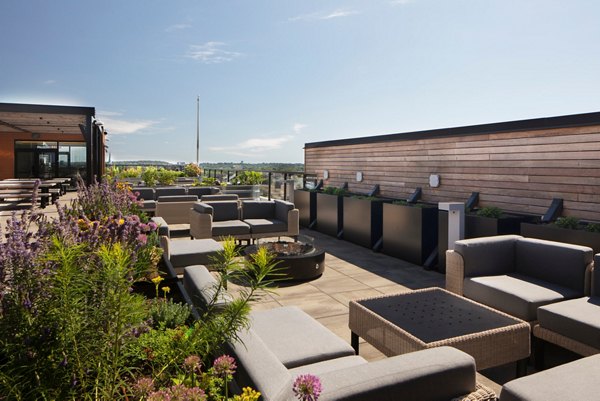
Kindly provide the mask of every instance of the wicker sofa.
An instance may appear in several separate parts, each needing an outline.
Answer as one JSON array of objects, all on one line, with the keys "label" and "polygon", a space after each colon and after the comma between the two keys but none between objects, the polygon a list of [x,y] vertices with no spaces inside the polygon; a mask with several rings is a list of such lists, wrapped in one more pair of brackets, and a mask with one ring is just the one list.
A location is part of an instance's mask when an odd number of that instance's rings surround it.
[{"label": "wicker sofa", "polygon": [[[594,269],[592,273],[592,283],[590,296],[573,299],[540,307],[537,312],[538,324],[534,326],[533,331],[534,336],[540,339],[557,345],[584,356],[600,353],[600,254],[596,254],[594,260]],[[538,358],[543,357],[543,347],[539,347]],[[541,346],[545,342],[539,342]]]},{"label": "wicker sofa", "polygon": [[228,350],[240,362],[234,379],[239,387],[251,386],[261,392],[263,401],[286,401],[296,399],[292,391],[292,383],[297,376],[303,374],[316,374],[321,381],[323,389],[319,401],[345,400],[349,401],[368,400],[379,401],[394,400],[413,401],[444,400],[494,400],[496,395],[492,391],[476,383],[475,363],[471,356],[452,347],[442,347],[386,358],[372,363],[354,354],[352,347],[297,307],[289,306],[251,313],[251,324],[249,329],[238,334],[241,341],[228,344]]},{"label": "wicker sofa", "polygon": [[194,205],[189,213],[190,229],[191,236],[198,239],[207,238],[219,238],[230,235],[239,240],[248,240],[268,237],[285,236],[296,237],[299,233],[299,213],[292,203],[280,200],[264,201],[242,200],[241,203],[237,201],[228,201],[200,202]]},{"label": "wicker sofa", "polygon": [[486,237],[455,241],[455,251],[446,251],[446,289],[469,298],[529,322],[537,321],[537,307],[569,299],[580,298],[589,293],[591,272],[593,265],[593,252],[591,248],[568,244],[522,237],[517,235],[503,235],[505,236]]}]

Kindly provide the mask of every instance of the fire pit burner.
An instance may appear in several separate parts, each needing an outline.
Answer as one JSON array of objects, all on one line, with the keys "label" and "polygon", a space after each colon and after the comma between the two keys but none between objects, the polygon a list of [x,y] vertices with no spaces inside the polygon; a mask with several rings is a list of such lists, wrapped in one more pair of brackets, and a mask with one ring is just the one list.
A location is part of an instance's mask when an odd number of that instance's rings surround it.
[{"label": "fire pit burner", "polygon": [[283,274],[285,280],[307,280],[315,278],[322,275],[325,266],[324,261],[325,257],[325,253],[322,249],[315,248],[312,244],[304,242],[296,242],[278,241],[276,242],[265,242],[255,245],[250,245],[245,248],[244,253],[247,259],[250,254],[255,253],[258,247],[266,247],[269,252],[275,254],[275,260],[280,262],[277,266],[278,274]]}]

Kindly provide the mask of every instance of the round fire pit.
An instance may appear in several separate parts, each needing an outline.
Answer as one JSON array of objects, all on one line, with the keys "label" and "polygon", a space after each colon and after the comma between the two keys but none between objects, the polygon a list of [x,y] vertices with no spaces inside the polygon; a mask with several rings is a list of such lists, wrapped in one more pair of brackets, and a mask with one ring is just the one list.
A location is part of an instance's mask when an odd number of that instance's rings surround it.
[{"label": "round fire pit", "polygon": [[250,254],[255,253],[258,247],[265,247],[271,253],[275,255],[275,260],[279,261],[276,268],[278,274],[283,274],[282,279],[287,280],[307,280],[315,278],[323,274],[325,266],[325,253],[323,250],[316,248],[311,244],[304,242],[296,242],[279,241],[275,242],[265,242],[255,245],[250,245],[245,248],[244,253],[247,259]]}]

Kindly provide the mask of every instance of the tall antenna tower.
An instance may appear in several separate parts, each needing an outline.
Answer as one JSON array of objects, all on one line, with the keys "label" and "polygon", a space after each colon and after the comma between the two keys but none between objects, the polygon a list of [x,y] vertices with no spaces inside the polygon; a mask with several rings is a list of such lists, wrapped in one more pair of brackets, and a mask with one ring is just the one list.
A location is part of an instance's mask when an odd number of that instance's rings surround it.
[{"label": "tall antenna tower", "polygon": [[199,165],[199,96],[197,96],[197,121],[196,140],[196,164]]}]

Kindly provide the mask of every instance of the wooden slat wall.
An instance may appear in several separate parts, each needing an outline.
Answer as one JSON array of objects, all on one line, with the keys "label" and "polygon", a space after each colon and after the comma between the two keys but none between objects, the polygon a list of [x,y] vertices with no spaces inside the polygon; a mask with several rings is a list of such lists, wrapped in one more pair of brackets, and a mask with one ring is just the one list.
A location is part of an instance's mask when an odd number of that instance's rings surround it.
[{"label": "wooden slat wall", "polygon": [[[553,198],[564,198],[564,216],[573,216],[586,220],[600,221],[600,125],[580,127],[525,131],[411,140],[399,140],[339,146],[309,147],[305,148],[305,171],[323,178],[323,170],[329,170],[329,178],[324,185],[340,186],[347,181],[351,192],[368,193],[376,183],[380,185],[382,196],[403,199],[412,193],[416,187],[423,187],[423,201],[431,202],[448,201],[465,201],[474,190],[480,193],[480,206],[496,206],[508,211],[540,215],[544,214]],[[429,174],[440,174],[442,184],[437,188],[429,188]],[[363,171],[363,183],[356,182],[357,171]]]}]

